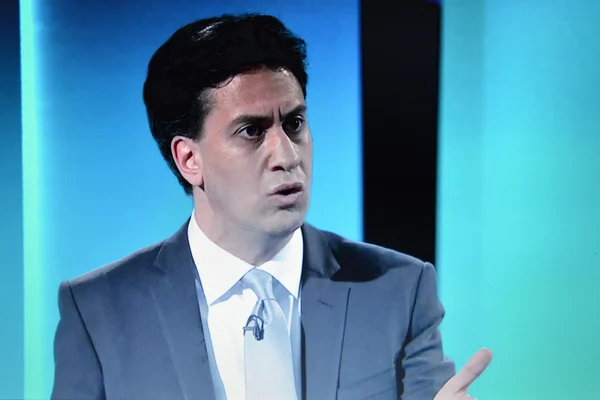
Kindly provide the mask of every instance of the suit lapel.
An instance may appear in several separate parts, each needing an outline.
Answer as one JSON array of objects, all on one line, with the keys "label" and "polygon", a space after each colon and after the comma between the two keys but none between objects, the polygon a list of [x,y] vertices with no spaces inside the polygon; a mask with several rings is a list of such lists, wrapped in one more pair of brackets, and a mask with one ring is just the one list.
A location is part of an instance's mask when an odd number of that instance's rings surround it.
[{"label": "suit lapel", "polygon": [[[155,272],[147,283],[157,318],[162,328],[181,391],[184,399],[214,399],[215,395],[198,302],[193,260],[189,248],[186,223],[175,235],[164,243],[155,262]],[[301,320],[302,324],[305,380],[304,397],[308,399],[336,399],[347,303],[350,289],[347,283],[334,281],[334,275],[340,268],[331,251],[323,234],[306,223],[302,228],[304,240],[304,255],[301,292],[302,300]]]},{"label": "suit lapel", "polygon": [[149,284],[149,288],[158,320],[163,330],[169,352],[178,380],[178,384],[185,399],[215,399],[214,390],[200,314],[195,279],[193,259],[189,248],[186,223],[175,235],[164,243],[155,262],[155,273]]},{"label": "suit lapel", "polygon": [[343,282],[335,282],[332,277],[340,268],[331,251],[322,233],[306,223],[303,227],[304,249],[301,320],[303,329],[304,344],[305,398],[310,399],[335,399],[339,377],[339,370],[347,304],[349,292],[349,285]]}]

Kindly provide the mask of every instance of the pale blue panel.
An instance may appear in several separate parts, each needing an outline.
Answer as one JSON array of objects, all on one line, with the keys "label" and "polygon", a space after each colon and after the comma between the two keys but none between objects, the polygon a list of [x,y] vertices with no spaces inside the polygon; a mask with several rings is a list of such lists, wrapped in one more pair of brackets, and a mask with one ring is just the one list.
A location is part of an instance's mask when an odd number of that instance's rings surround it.
[{"label": "pale blue panel", "polygon": [[442,298],[449,311],[444,330],[447,352],[462,364],[479,346],[490,346],[496,357],[492,365],[472,391],[475,397],[493,400],[516,399],[597,399],[600,322],[598,285],[600,281],[600,126],[598,89],[600,85],[600,3],[589,1],[452,1],[444,3],[442,106],[440,162],[439,247],[438,261]]}]

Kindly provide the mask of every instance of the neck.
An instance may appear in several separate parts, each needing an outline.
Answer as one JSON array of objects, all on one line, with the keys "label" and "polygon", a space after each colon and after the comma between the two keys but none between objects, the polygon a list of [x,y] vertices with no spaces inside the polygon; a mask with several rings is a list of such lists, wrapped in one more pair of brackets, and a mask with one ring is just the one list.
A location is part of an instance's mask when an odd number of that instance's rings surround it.
[{"label": "neck", "polygon": [[267,235],[263,235],[259,234],[255,231],[246,231],[242,229],[229,229],[223,224],[215,224],[213,220],[194,210],[194,217],[197,224],[208,239],[229,253],[242,260],[252,265],[259,266],[270,260],[288,244],[294,233],[288,235],[275,237]]}]

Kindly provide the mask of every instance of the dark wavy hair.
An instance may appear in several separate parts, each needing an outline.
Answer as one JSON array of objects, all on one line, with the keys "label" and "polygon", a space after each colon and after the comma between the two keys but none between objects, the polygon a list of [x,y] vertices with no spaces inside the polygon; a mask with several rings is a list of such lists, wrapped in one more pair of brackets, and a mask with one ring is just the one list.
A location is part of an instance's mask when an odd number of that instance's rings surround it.
[{"label": "dark wavy hair", "polygon": [[226,15],[198,20],[180,28],[157,50],[150,60],[143,90],[143,99],[145,104],[151,132],[164,158],[188,196],[192,194],[192,187],[180,174],[171,153],[171,141],[177,136],[199,139],[202,134],[204,121],[211,108],[210,99],[207,94],[208,89],[216,87],[239,74],[265,68],[275,70],[283,68],[291,72],[299,82],[305,98],[308,78],[307,70],[306,42],[295,35],[278,19],[268,15],[254,14]]}]

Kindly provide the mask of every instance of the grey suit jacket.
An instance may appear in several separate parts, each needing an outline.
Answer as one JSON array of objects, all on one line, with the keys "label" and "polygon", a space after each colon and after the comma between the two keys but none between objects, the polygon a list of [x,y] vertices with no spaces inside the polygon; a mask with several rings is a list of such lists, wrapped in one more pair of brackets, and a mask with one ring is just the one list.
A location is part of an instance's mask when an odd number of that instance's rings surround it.
[{"label": "grey suit jacket", "polygon": [[[305,224],[303,230],[305,251],[302,282],[303,382],[305,398],[309,400],[382,400],[386,399],[431,400],[444,383],[455,373],[454,363],[444,357],[438,327],[445,313],[438,299],[435,272],[432,265],[400,253],[372,245],[354,242]],[[51,399],[188,400],[214,400],[214,393],[196,293],[194,264],[188,244],[186,223],[174,236],[162,242],[60,285],[59,294],[60,318],[55,337],[55,375]]]}]

